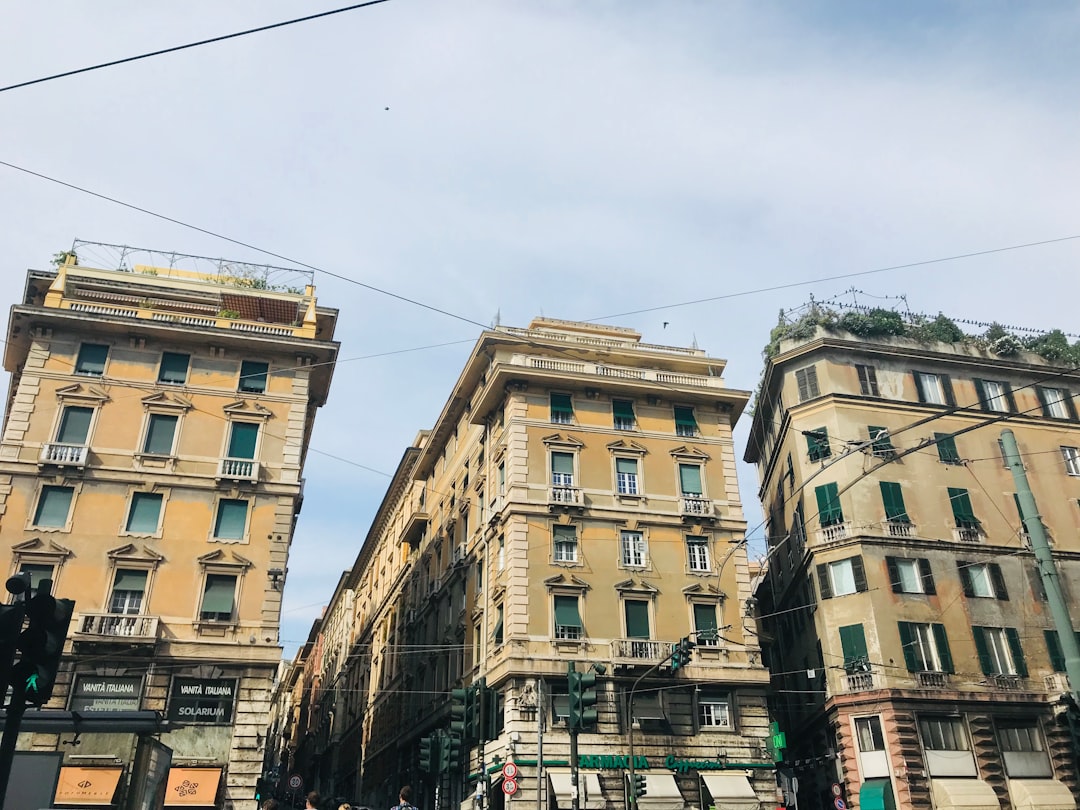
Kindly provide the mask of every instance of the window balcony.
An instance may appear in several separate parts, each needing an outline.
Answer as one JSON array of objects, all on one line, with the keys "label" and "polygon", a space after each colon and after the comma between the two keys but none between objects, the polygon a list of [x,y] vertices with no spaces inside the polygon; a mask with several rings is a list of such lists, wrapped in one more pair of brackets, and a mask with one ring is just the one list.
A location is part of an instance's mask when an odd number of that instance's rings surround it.
[{"label": "window balcony", "polygon": [[933,671],[921,671],[915,673],[916,686],[920,688],[935,689],[942,689],[947,688],[949,680],[948,674],[943,672]]},{"label": "window balcony", "polygon": [[224,479],[248,481],[257,481],[259,477],[260,463],[252,459],[230,458],[221,458],[219,462],[216,478],[220,480]]},{"label": "window balcony", "polygon": [[850,523],[845,522],[841,522],[822,527],[818,533],[819,540],[826,543],[845,539],[851,536],[851,528]]},{"label": "window balcony", "polygon": [[984,539],[981,530],[978,526],[957,526],[953,531],[954,539],[960,542],[975,543],[980,542]]},{"label": "window balcony", "polygon": [[876,673],[871,668],[864,671],[848,672],[843,675],[842,686],[845,693],[854,693],[874,690],[878,688]]},{"label": "window balcony", "polygon": [[680,497],[680,511],[683,515],[706,516],[712,516],[713,512],[713,505],[711,500],[697,495],[684,495]]},{"label": "window balcony", "polygon": [[89,613],[81,615],[75,634],[85,640],[104,641],[114,639],[120,639],[132,643],[155,643],[158,637],[159,617],[150,615],[101,613]]},{"label": "window balcony", "polygon": [[47,443],[42,447],[38,463],[64,466],[85,466],[88,453],[88,446],[83,444]]},{"label": "window balcony", "polygon": [[887,536],[897,538],[912,538],[917,536],[916,528],[911,522],[905,521],[888,520],[882,524],[882,530]]},{"label": "window balcony", "polygon": [[1025,679],[1018,675],[1014,674],[997,674],[988,677],[988,684],[996,689],[1007,691],[1023,691],[1026,687]]},{"label": "window balcony", "polygon": [[583,495],[581,489],[576,487],[559,485],[561,486],[552,486],[549,491],[549,503],[579,506],[583,505]]},{"label": "window balcony", "polygon": [[1063,692],[1070,691],[1070,685],[1068,677],[1065,673],[1055,673],[1044,677],[1044,685],[1046,690],[1050,692]]},{"label": "window balcony", "polygon": [[660,661],[670,653],[672,646],[670,642],[663,642],[646,639],[615,639],[612,643],[612,658],[616,664],[633,665],[641,663],[651,665]]}]

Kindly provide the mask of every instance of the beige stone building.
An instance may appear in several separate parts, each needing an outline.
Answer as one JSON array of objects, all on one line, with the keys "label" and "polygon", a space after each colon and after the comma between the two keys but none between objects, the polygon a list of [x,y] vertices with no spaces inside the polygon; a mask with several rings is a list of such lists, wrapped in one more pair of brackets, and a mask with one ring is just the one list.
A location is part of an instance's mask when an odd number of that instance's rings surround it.
[{"label": "beige stone building", "polygon": [[[747,611],[750,585],[731,431],[749,396],[724,386],[724,362],[697,349],[646,344],[631,329],[537,318],[528,329],[501,327],[482,333],[433,428],[404,454],[347,582],[355,593],[351,649],[336,672],[326,672],[322,694],[335,719],[330,732],[307,760],[319,789],[374,807],[390,805],[403,781],[415,785],[414,803],[433,810],[437,779],[418,771],[418,740],[448,725],[449,690],[484,680],[496,693],[494,739],[468,752],[469,766],[440,780],[439,807],[471,806],[481,772],[491,780],[484,806],[505,806],[498,765],[512,760],[521,770],[514,805],[570,808],[567,667],[607,666],[598,683],[598,727],[580,735],[581,807],[596,810],[624,806],[630,734],[635,735],[635,755],[649,785],[641,810],[677,810],[702,807],[757,808],[775,800],[775,774],[765,747],[767,675]],[[699,640],[691,663],[677,672],[648,670],[668,657],[674,643],[690,635]],[[628,693],[640,675],[632,716],[628,717]],[[543,769],[537,766],[539,729],[543,726]]]},{"label": "beige stone building", "polygon": [[904,336],[861,339],[843,330],[818,328],[800,338],[781,341],[766,368],[746,459],[758,465],[770,543],[768,572],[757,593],[773,678],[776,714],[789,742],[782,774],[799,778],[799,808],[833,808],[835,782],[850,808],[1022,809],[1076,807],[1076,762],[1060,699],[1068,686],[1059,645],[1014,495],[1017,490],[998,441],[1005,426],[1013,430],[1069,596],[1080,593],[1080,449],[1080,429],[1073,397],[1080,392],[1078,373],[1022,350],[1009,338],[990,347],[964,339],[938,343]]},{"label": "beige stone building", "polygon": [[[47,711],[72,711],[71,727],[58,734],[35,729],[31,712],[18,741],[20,750],[61,753],[63,759],[57,803],[80,804],[79,781],[111,782],[108,799],[117,804],[129,800],[134,759],[140,746],[129,713],[160,718],[166,731],[152,736],[173,750],[165,805],[236,807],[251,801],[262,769],[270,693],[281,654],[278,631],[289,548],[303,496],[302,471],[316,409],[325,402],[339,346],[333,341],[337,311],[317,306],[310,277],[301,276],[295,289],[267,283],[285,271],[228,264],[207,272],[183,268],[206,262],[174,255],[175,266],[115,270],[86,267],[70,252],[55,271],[29,271],[21,300],[11,308],[4,362],[11,379],[0,452],[0,541],[8,573],[54,580],[53,593],[77,603],[60,675]],[[100,731],[79,734],[79,745],[68,745],[81,717]]]}]

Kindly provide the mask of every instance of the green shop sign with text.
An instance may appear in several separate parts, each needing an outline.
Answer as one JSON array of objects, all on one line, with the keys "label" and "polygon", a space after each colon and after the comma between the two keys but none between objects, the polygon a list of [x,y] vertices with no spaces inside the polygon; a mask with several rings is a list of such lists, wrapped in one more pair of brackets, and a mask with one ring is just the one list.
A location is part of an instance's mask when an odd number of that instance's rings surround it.
[{"label": "green shop sign with text", "polygon": [[[711,770],[723,770],[729,767],[726,763],[718,760],[689,760],[679,759],[673,755],[668,755],[664,760],[664,768],[678,772],[684,773],[694,770],[700,771]],[[625,770],[630,768],[629,757],[620,755],[579,755],[578,767],[588,769],[606,769]],[[646,756],[635,756],[634,761],[634,770],[646,770],[651,768]]]}]

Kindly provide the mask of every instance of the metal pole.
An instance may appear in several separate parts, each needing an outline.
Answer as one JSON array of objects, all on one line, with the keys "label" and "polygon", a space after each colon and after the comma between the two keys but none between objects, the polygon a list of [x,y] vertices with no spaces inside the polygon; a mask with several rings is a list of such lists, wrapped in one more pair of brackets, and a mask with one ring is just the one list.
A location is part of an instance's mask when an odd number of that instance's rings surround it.
[{"label": "metal pole", "polygon": [[12,700],[7,709],[6,721],[2,739],[0,743],[0,810],[4,809],[16,745],[22,719],[26,708],[25,703],[25,679],[20,675],[12,681]]},{"label": "metal pole", "polygon": [[1062,592],[1058,573],[1033,494],[1030,487],[1013,432],[1007,428],[1002,431],[1001,438],[1007,464],[1012,474],[1017,490],[1017,497],[1025,529],[1030,538],[1037,565],[1064,658],[1071,694],[1074,700],[1080,699],[1080,646],[1077,642],[1067,603]]},{"label": "metal pole", "polygon": [[543,758],[543,737],[545,729],[546,715],[543,687],[544,681],[542,677],[537,677],[537,742],[536,759],[537,763],[536,810],[543,810],[542,798],[544,777]]},{"label": "metal pole", "polygon": [[[568,722],[570,738],[571,789],[571,810],[580,810],[580,802],[578,786],[578,730],[571,722],[572,718],[568,714]],[[570,675],[576,671],[574,662],[568,662],[568,683],[571,679]],[[574,711],[571,705],[570,714]],[[574,698],[570,696],[571,704]]]},{"label": "metal pole", "polygon": [[487,711],[488,693],[485,676],[480,678],[478,687],[476,691],[476,698],[480,703],[477,717],[479,728],[477,729],[480,783],[483,788],[479,804],[479,810],[484,810],[488,803],[487,788],[487,775],[485,759],[485,740],[487,732]]}]

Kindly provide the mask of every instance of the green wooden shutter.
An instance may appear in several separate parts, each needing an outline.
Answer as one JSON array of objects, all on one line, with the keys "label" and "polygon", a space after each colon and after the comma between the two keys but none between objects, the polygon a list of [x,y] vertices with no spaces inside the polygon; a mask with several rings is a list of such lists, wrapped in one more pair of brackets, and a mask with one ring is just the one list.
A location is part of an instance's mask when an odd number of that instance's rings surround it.
[{"label": "green wooden shutter", "polygon": [[127,591],[144,592],[147,579],[147,571],[142,570],[118,569],[114,578],[113,591]]},{"label": "green wooden shutter", "polygon": [[979,407],[984,411],[989,411],[990,409],[985,387],[984,381],[980,379],[976,378],[973,380],[975,388]]},{"label": "green wooden shutter", "polygon": [[213,615],[217,617],[231,616],[233,612],[236,581],[236,577],[230,575],[208,574],[205,583],[201,612],[204,616]]},{"label": "green wooden shutter", "polygon": [[103,374],[109,346],[98,344],[82,344],[77,357],[75,369],[76,374],[99,376]]},{"label": "green wooden shutter", "polygon": [[624,603],[627,637],[632,638],[646,639],[650,638],[650,633],[648,609],[648,602],[643,600],[626,600]]},{"label": "green wooden shutter", "polygon": [[612,404],[613,414],[616,418],[621,418],[629,420],[634,420],[634,415],[633,402],[628,400],[613,400]]},{"label": "green wooden shutter", "polygon": [[241,459],[254,459],[259,428],[259,424],[246,422],[232,422],[230,439],[227,457]]},{"label": "green wooden shutter", "polygon": [[1009,598],[1005,581],[999,564],[995,563],[990,563],[988,567],[991,582],[993,586],[996,599],[1008,602]]},{"label": "green wooden shutter", "polygon": [[676,427],[680,427],[689,432],[696,433],[697,429],[697,424],[692,407],[682,406],[674,406],[674,415]]},{"label": "green wooden shutter", "polygon": [[905,663],[907,669],[912,672],[920,671],[920,663],[915,648],[915,632],[911,623],[905,622],[898,622],[898,626],[901,644]]},{"label": "green wooden shutter", "polygon": [[701,466],[694,464],[680,464],[679,468],[681,492],[684,495],[691,495],[698,496],[702,495],[703,491],[701,476]]},{"label": "green wooden shutter", "polygon": [[827,428],[823,427],[810,431],[806,431],[806,435],[808,451],[808,457],[810,461],[818,461],[827,458],[831,456],[831,447],[829,441]]},{"label": "green wooden shutter", "polygon": [[950,376],[946,374],[939,374],[939,378],[944,395],[946,405],[951,406],[956,406],[956,401]]},{"label": "green wooden shutter", "polygon": [[885,559],[889,578],[893,593],[902,592],[902,585],[896,558],[888,556]]},{"label": "green wooden shutter", "polygon": [[861,556],[855,556],[850,558],[851,562],[853,579],[855,586],[856,592],[865,592],[867,589],[867,581],[863,561]]},{"label": "green wooden shutter", "polygon": [[58,443],[79,445],[86,444],[90,424],[93,414],[93,408],[77,407],[68,407],[64,410],[57,438]]},{"label": "green wooden shutter", "polygon": [[900,483],[881,481],[879,485],[883,502],[886,520],[896,522],[909,523],[910,519],[906,511]]},{"label": "green wooden shutter", "polygon": [[62,527],[66,525],[74,490],[72,487],[54,486],[43,486],[35,514],[34,525],[44,527]]},{"label": "green wooden shutter", "polygon": [[133,494],[126,528],[127,532],[152,534],[157,532],[161,507],[163,499],[161,494],[137,492]]},{"label": "green wooden shutter", "polygon": [[699,642],[703,640],[715,641],[718,640],[718,628],[715,605],[709,604],[694,603],[693,609],[695,628]]},{"label": "green wooden shutter", "polygon": [[574,596],[560,596],[558,595],[554,597],[554,604],[555,622],[558,627],[569,628],[582,628],[583,624],[578,609],[578,597]]},{"label": "green wooden shutter", "polygon": [[1008,627],[1005,630],[1006,639],[1008,643],[1016,674],[1022,677],[1028,677],[1028,671],[1020,641],[1019,634],[1016,628]]},{"label": "green wooden shutter", "polygon": [[924,593],[928,595],[936,595],[936,588],[928,558],[919,558],[917,562],[924,589]]},{"label": "green wooden shutter", "polygon": [[970,571],[971,562],[961,560],[957,560],[956,564],[964,595],[969,598],[974,597],[974,589]]},{"label": "green wooden shutter", "polygon": [[984,627],[974,626],[972,628],[976,650],[981,670],[984,675],[990,675],[997,674],[989,652],[989,647],[985,635]]},{"label": "green wooden shutter", "polygon": [[951,674],[955,672],[953,661],[944,624],[932,624],[932,630],[939,658],[944,672]]},{"label": "green wooden shutter", "polygon": [[574,470],[574,458],[572,453],[554,452],[551,455],[552,473],[573,475]]},{"label": "green wooden shutter", "polygon": [[573,411],[571,398],[569,394],[552,392],[550,395],[550,409],[552,414],[557,414],[567,417],[572,417]]},{"label": "green wooden shutter", "polygon": [[828,568],[826,564],[817,564],[817,574],[819,582],[820,599],[827,599],[832,598],[832,591]]},{"label": "green wooden shutter", "polygon": [[1002,385],[1009,412],[1014,413],[1016,412],[1016,404],[1014,395],[1012,389],[1011,384],[1007,382],[1003,382]]},{"label": "green wooden shutter", "polygon": [[231,539],[238,540],[243,539],[247,521],[248,501],[236,499],[222,499],[219,503],[214,533],[215,537],[221,539]]},{"label": "green wooden shutter", "polygon": [[927,396],[920,376],[920,372],[916,371],[911,371],[916,389],[918,401],[925,403],[927,400]]},{"label": "green wooden shutter", "polygon": [[839,630],[845,668],[849,671],[858,663],[868,662],[868,651],[862,623],[853,625],[841,626]]},{"label": "green wooden shutter", "polygon": [[818,508],[819,520],[822,527],[844,522],[843,514],[838,494],[838,484],[830,483],[815,488]]},{"label": "green wooden shutter", "polygon": [[502,605],[496,605],[496,621],[493,630],[493,639],[495,644],[502,644],[504,639],[504,609]]},{"label": "green wooden shutter", "polygon": [[874,454],[885,455],[891,452],[895,449],[891,442],[891,438],[888,432],[888,428],[879,426],[868,426],[868,437],[873,440],[872,451]]},{"label": "green wooden shutter", "polygon": [[1052,669],[1056,672],[1065,672],[1065,660],[1057,632],[1054,630],[1044,630],[1044,635]]},{"label": "green wooden shutter", "polygon": [[144,445],[143,452],[148,454],[167,455],[172,453],[173,443],[178,417],[164,414],[150,414],[146,438]]},{"label": "green wooden shutter", "polygon": [[262,393],[266,391],[268,374],[268,363],[257,361],[244,360],[241,364],[238,388],[241,392]]},{"label": "green wooden shutter", "polygon": [[939,456],[939,460],[948,464],[956,464],[960,462],[960,458],[955,441],[955,437],[950,434],[939,433],[935,433],[934,436]]},{"label": "green wooden shutter", "polygon": [[1078,414],[1075,401],[1069,389],[1062,388],[1061,391],[1064,398],[1065,404],[1071,420],[1076,422],[1078,419]]},{"label": "green wooden shutter", "polygon": [[162,356],[158,380],[162,382],[177,384],[186,383],[190,359],[190,355],[178,353],[165,352]]},{"label": "green wooden shutter", "polygon": [[964,527],[974,527],[978,523],[973,512],[969,494],[967,489],[949,487],[948,492],[950,503],[957,526]]}]

